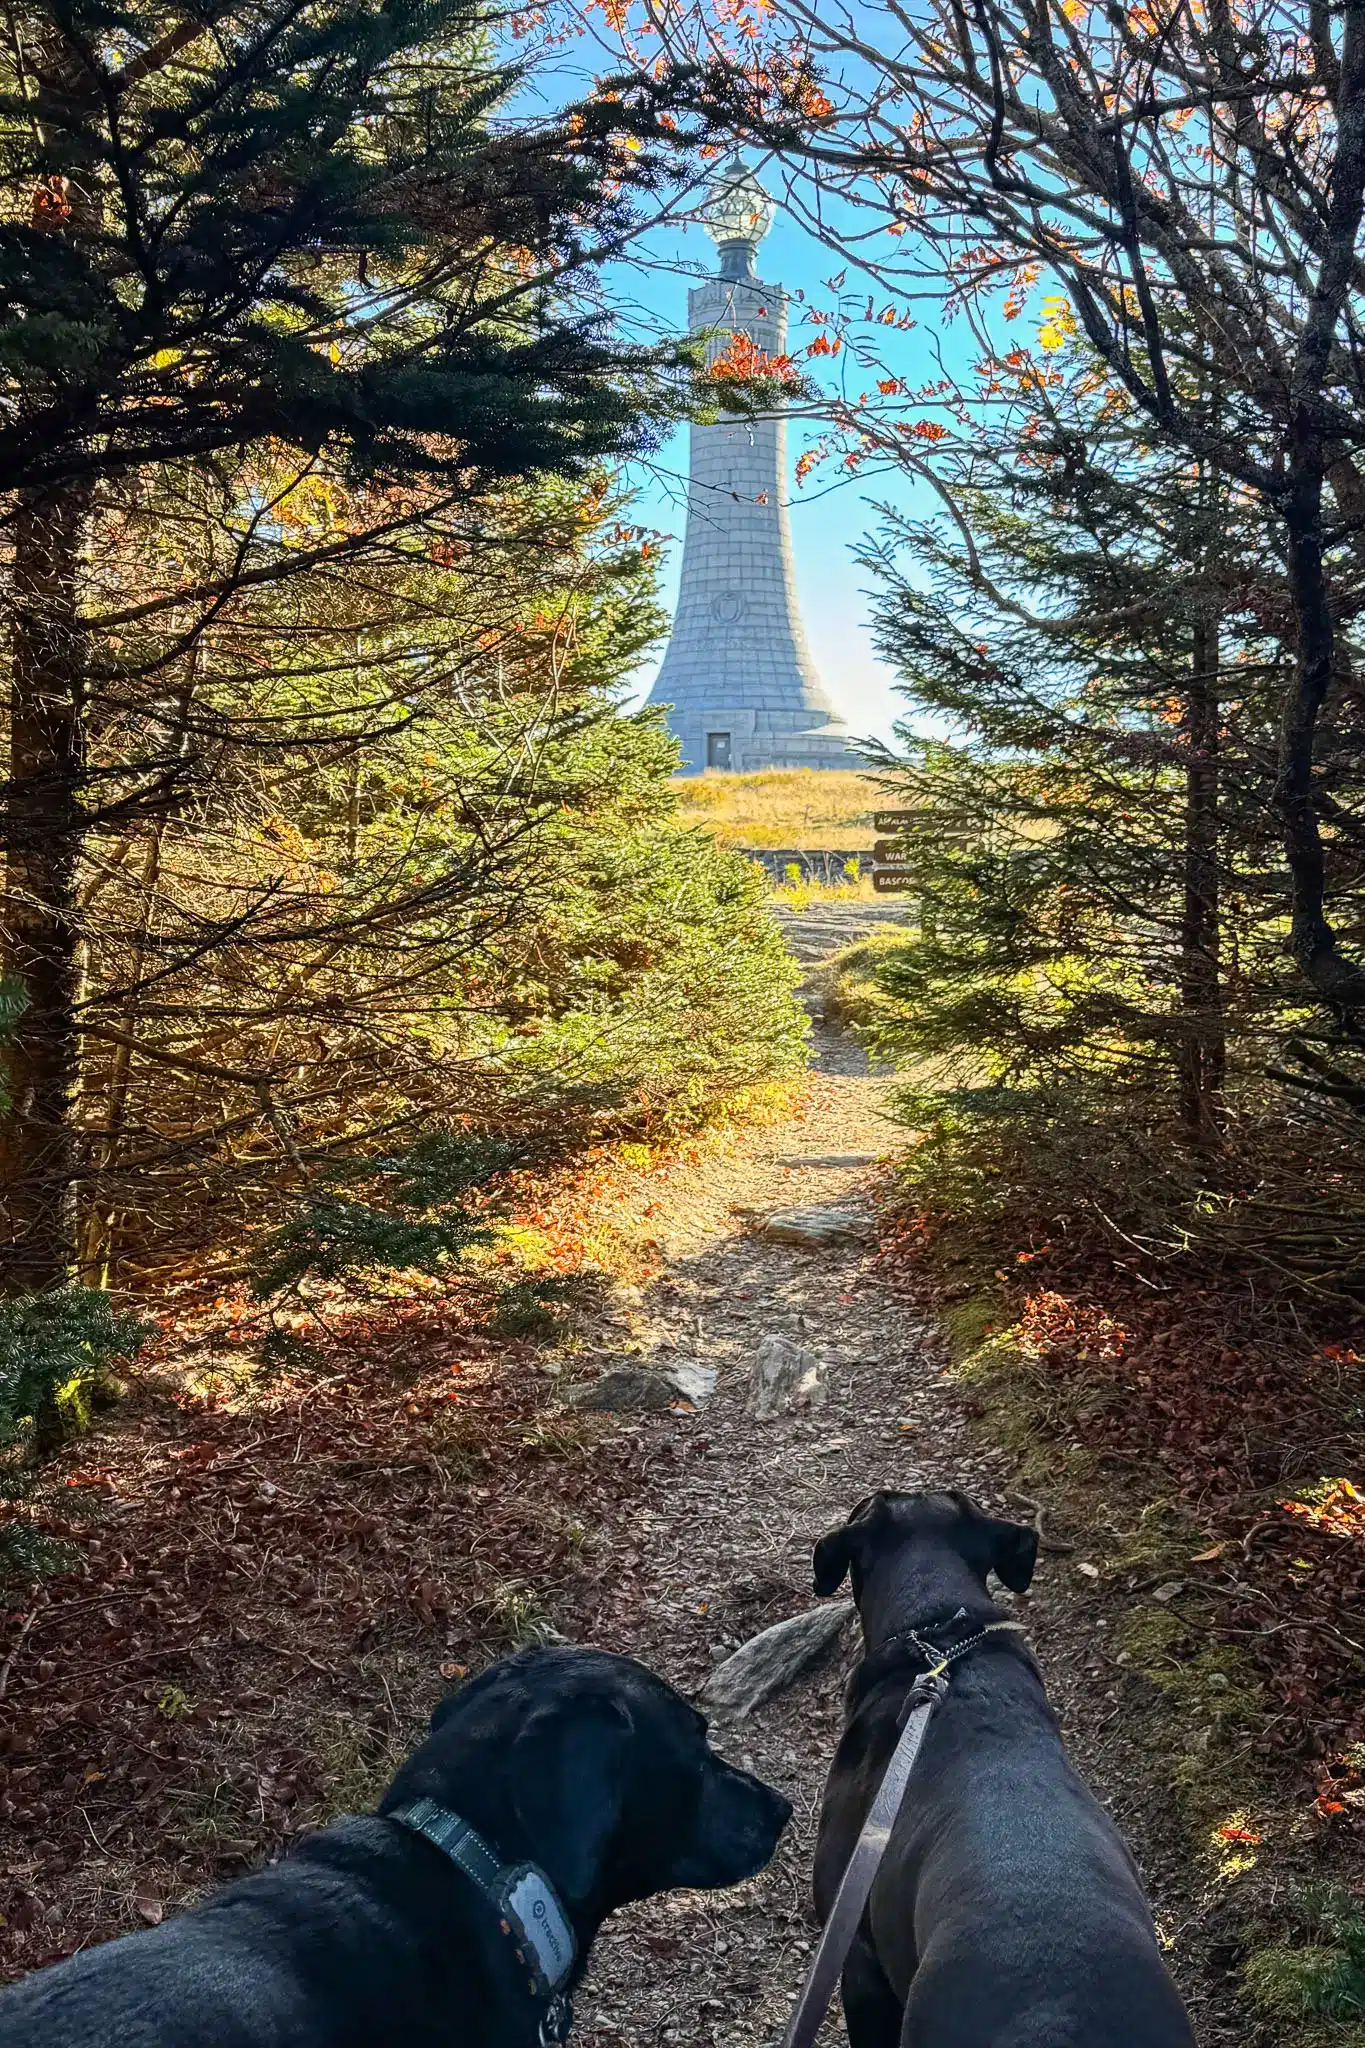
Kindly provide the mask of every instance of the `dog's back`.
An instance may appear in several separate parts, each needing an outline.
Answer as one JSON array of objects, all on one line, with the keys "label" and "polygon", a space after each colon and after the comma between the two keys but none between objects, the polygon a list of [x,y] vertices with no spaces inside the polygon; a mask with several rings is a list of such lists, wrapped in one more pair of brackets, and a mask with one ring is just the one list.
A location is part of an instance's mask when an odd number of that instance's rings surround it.
[{"label": "dog's back", "polygon": [[[1068,1761],[1036,1664],[1016,1635],[994,1634],[954,1664],[948,1692],[930,1727],[844,1973],[844,2003],[851,2048],[1166,2048],[1194,2048],[1188,2019],[1162,1958],[1138,1874],[1118,1831]],[[870,1650],[850,1686],[849,1718],[826,1788],[816,1859],[816,1906],[823,1920],[896,1742],[910,1683],[925,1661],[902,1636],[950,1618],[963,1642],[997,1612],[985,1593],[986,1570],[999,1564],[1019,1591],[1033,1568],[1025,1530],[991,1521],[954,1496],[952,1512],[880,1516],[849,1541],[850,1523],[816,1571],[820,1591],[846,1556]]]},{"label": "dog's back", "polygon": [[[1038,1679],[1018,1653],[1007,1649],[956,1679],[924,1749],[870,1901],[868,1919],[874,1949],[904,2012],[903,2040],[942,2047],[1145,2048],[1190,2040],[1182,2008],[1157,1950],[1152,1920],[1134,1866],[1118,1832],[1068,1762]],[[891,1683],[865,1704],[877,1736],[866,1752],[868,1798],[895,1741],[904,1688]],[[858,1822],[850,1811],[837,1832],[856,1835]]]}]

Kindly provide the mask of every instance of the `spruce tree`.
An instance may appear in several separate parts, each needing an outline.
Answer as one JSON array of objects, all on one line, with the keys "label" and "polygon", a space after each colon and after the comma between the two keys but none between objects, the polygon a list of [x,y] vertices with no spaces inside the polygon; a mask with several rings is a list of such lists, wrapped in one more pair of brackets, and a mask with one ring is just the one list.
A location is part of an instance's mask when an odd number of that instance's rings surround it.
[{"label": "spruce tree", "polygon": [[[92,764],[92,735],[109,710],[95,702],[125,644],[129,618],[90,617],[83,594],[92,524],[168,466],[223,479],[250,445],[291,451],[300,477],[313,465],[368,487],[377,524],[398,531],[428,511],[478,503],[501,479],[550,470],[579,475],[605,457],[637,449],[673,400],[664,356],[621,346],[597,316],[584,278],[633,229],[633,195],[651,188],[682,138],[657,127],[647,87],[590,103],[537,126],[498,130],[489,117],[509,82],[490,58],[485,19],[467,0],[324,0],[302,12],[285,0],[187,13],[154,0],[36,0],[15,10],[0,64],[0,473],[11,546],[10,708],[6,819],[5,971],[24,1004],[9,1058],[10,1110],[2,1156],[12,1236],[4,1284],[19,1293],[61,1284],[77,1261],[83,853],[91,830],[157,815],[183,797],[186,752],[168,744],[164,717],[148,760],[113,777]],[[166,675],[242,582],[296,575],[268,502],[225,514],[228,561],[152,599],[169,631],[140,688],[155,706]],[[314,550],[332,564],[367,536],[333,529]]]},{"label": "spruce tree", "polygon": [[[1284,955],[1288,903],[1273,830],[1274,693],[1286,658],[1278,632],[1288,595],[1263,512],[1195,464],[1161,455],[1094,407],[1018,444],[1001,438],[953,493],[972,545],[945,522],[892,522],[872,560],[884,581],[878,637],[916,711],[935,713],[941,736],[926,740],[907,726],[881,765],[927,821],[913,841],[935,909],[934,926],[885,973],[901,1004],[888,1032],[902,1050],[953,1055],[972,1069],[971,1105],[1013,1116],[1065,1101],[1073,1124],[1107,1113],[1176,1125],[1196,1151],[1219,1145],[1230,1037],[1242,1068],[1261,1071],[1290,1006]],[[1349,897],[1355,865],[1347,859],[1328,882]],[[1349,746],[1338,752],[1339,783],[1359,771]]]}]

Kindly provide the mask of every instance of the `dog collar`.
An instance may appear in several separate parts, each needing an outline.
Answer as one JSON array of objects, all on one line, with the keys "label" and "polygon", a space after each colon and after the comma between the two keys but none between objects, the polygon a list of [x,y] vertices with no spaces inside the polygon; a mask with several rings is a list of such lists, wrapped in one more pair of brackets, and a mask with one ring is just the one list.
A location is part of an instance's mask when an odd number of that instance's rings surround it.
[{"label": "dog collar", "polygon": [[902,1629],[888,1636],[875,1648],[865,1653],[854,1682],[859,1692],[897,1670],[906,1658],[922,1663],[926,1674],[941,1676],[958,1660],[995,1635],[1006,1633],[1025,1635],[1024,1624],[1010,1619],[999,1619],[986,1624],[947,1644],[931,1639],[963,1622],[971,1619],[965,1607],[922,1624],[917,1628]]},{"label": "dog collar", "polygon": [[571,1973],[576,1951],[572,1925],[546,1874],[533,1863],[504,1864],[490,1846],[465,1819],[427,1798],[419,1798],[385,1816],[435,1844],[480,1890],[496,1912],[501,1933],[509,1939],[532,1998],[551,2003],[541,2029],[541,2041],[561,2041],[568,2030],[569,2007],[560,1989]]}]

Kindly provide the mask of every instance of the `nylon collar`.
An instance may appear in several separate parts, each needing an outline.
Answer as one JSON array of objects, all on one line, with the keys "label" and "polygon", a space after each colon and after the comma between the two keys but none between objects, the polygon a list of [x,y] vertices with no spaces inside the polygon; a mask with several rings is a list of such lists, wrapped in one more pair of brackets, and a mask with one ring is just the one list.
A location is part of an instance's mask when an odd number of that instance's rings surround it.
[{"label": "nylon collar", "polygon": [[549,2005],[540,2025],[542,2044],[562,2042],[568,2031],[572,2011],[561,1987],[569,1980],[577,1951],[571,1923],[546,1874],[530,1861],[507,1865],[467,1820],[427,1798],[419,1798],[384,1816],[431,1841],[479,1889],[494,1910],[502,1936],[507,1937],[531,1998]]}]

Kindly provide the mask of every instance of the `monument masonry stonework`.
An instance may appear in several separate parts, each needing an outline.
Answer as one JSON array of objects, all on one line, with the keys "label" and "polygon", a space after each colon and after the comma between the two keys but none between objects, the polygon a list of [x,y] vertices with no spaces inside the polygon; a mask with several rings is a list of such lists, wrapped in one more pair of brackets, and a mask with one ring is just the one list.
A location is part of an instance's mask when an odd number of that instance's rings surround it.
[{"label": "monument masonry stonework", "polygon": [[[821,682],[805,640],[797,598],[786,493],[786,431],[781,415],[757,419],[723,416],[714,424],[692,426],[686,526],[679,597],[671,637],[648,702],[669,707],[667,724],[681,743],[682,771],[857,767],[847,732]],[[755,252],[772,221],[773,203],[752,171],[737,157],[713,181],[702,216],[719,250],[720,272],[689,293],[689,332],[707,336],[708,361],[731,348],[735,334],[744,334],[768,358],[785,353],[788,294],[755,275]]]}]

